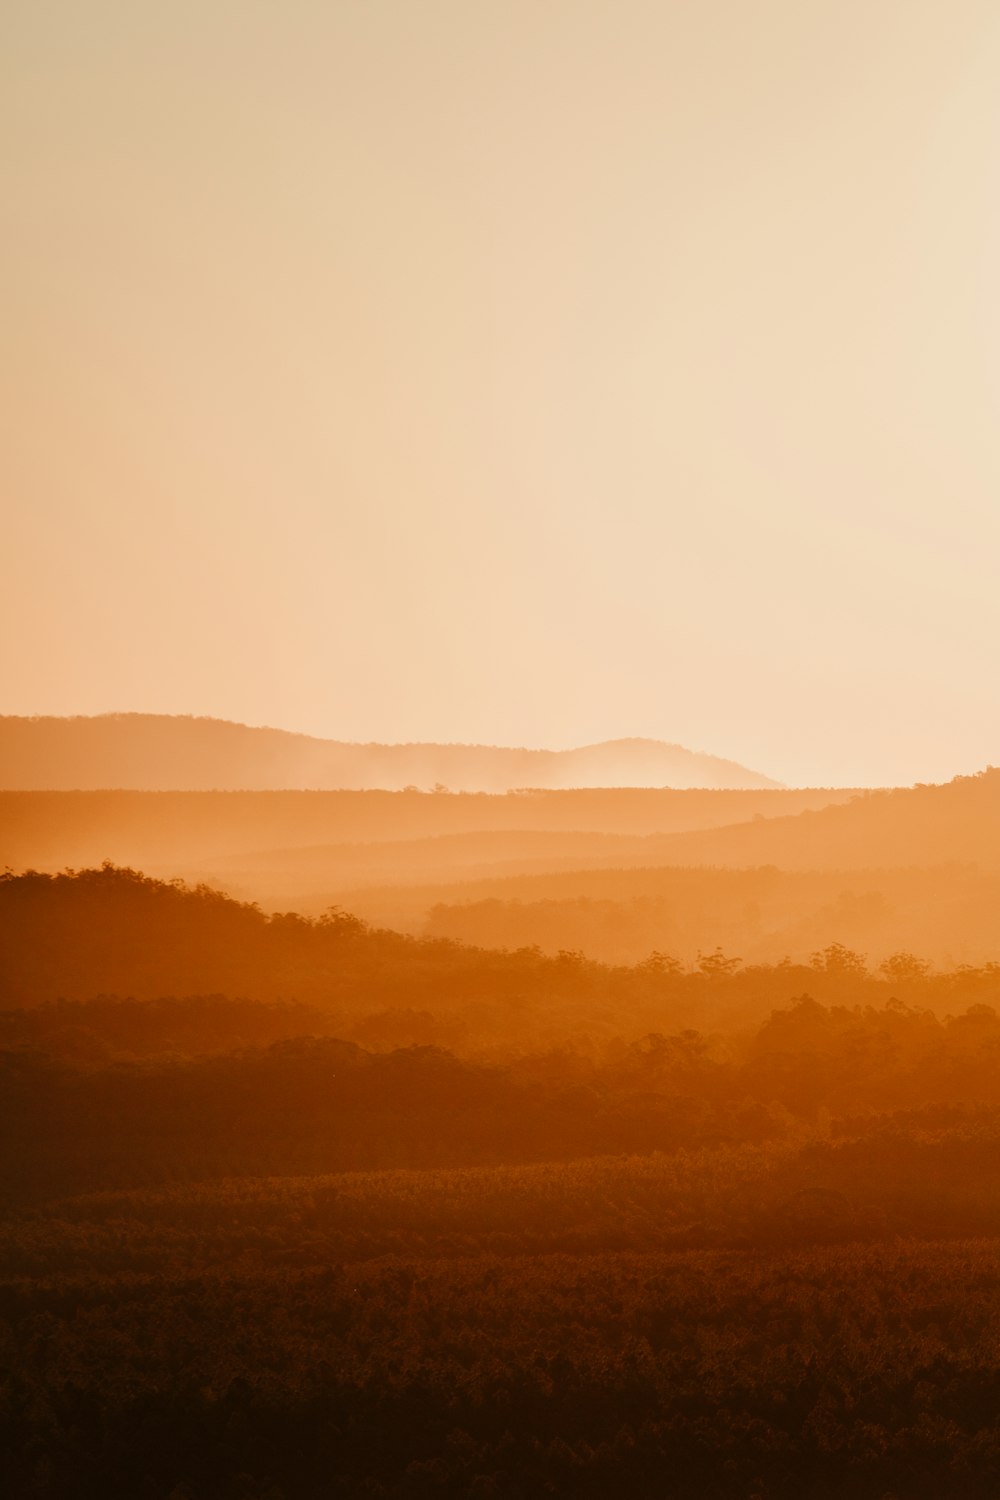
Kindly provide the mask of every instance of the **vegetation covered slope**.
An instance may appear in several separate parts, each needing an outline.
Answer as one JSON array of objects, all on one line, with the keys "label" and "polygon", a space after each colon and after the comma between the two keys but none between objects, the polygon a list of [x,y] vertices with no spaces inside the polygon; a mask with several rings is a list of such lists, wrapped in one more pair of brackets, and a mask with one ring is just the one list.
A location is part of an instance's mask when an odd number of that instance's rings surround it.
[{"label": "vegetation covered slope", "polygon": [[6,997],[0,1036],[0,1489],[19,1500],[329,1500],[628,1498],[635,1500],[992,1499],[1000,1485],[996,1352],[999,1336],[1000,968],[939,971],[899,953],[871,972],[861,956],[833,945],[804,965],[745,966],[714,949],[687,968],[660,952],[632,968],[406,939],[333,912],[324,920],[269,916],[218,895],[111,869],[0,880],[0,948]]}]

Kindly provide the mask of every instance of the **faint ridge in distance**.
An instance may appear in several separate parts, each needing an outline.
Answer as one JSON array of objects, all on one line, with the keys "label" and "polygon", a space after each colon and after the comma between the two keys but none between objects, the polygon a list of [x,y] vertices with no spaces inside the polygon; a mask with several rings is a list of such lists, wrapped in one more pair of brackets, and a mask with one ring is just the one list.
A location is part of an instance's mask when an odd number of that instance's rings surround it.
[{"label": "faint ridge in distance", "polygon": [[470,744],[419,743],[384,744],[338,741],[207,717],[112,712],[95,716],[0,716],[0,786],[9,790],[400,790],[412,786],[462,792],[505,792],[520,788],[564,790],[580,787],[669,787],[679,789],[778,789],[782,783],[728,759],[642,737],[621,738],[565,751]]}]

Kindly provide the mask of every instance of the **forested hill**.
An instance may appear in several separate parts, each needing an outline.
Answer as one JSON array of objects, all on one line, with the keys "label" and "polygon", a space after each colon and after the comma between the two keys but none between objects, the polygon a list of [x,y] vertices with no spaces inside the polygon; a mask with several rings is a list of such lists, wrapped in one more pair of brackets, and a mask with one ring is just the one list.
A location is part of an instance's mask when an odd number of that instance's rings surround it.
[{"label": "forested hill", "polygon": [[271,789],[401,789],[409,785],[430,788],[440,784],[454,791],[505,791],[517,787],[566,788],[582,786],[748,788],[776,787],[779,783],[732,761],[655,740],[631,737],[564,751],[461,744],[367,744],[343,742],[203,717],[126,713],[84,717],[0,717],[0,787],[10,789],[266,790]]},{"label": "forested hill", "polygon": [[[1000,986],[996,964],[937,973],[908,954],[896,955],[870,973],[863,958],[834,943],[804,964],[747,965],[712,948],[687,966],[656,950],[634,966],[607,966],[570,951],[547,957],[534,948],[496,952],[442,939],[419,939],[369,927],[348,913],[333,911],[313,921],[292,913],[270,915],[211,890],[149,879],[132,870],[109,867],[53,876],[34,873],[0,876],[0,1006],[12,1009],[114,996],[152,1002],[167,997],[226,996],[261,1003],[306,1005],[310,1016],[275,1021],[295,1034],[323,1032],[377,1045],[440,1044],[468,1051],[585,1044],[588,1040],[694,1026],[711,1029],[758,1023],[777,1007],[807,993],[824,1003],[883,1004],[893,998],[946,1013],[972,1003],[997,1001]],[[238,1010],[230,1012],[234,1042],[256,1025]],[[179,1026],[178,1012],[167,1009],[148,1025]],[[226,1018],[217,1008],[205,1021],[210,1032]],[[197,1031],[196,1006],[181,1027]],[[62,1012],[64,1027],[77,1025],[70,1010]]]}]

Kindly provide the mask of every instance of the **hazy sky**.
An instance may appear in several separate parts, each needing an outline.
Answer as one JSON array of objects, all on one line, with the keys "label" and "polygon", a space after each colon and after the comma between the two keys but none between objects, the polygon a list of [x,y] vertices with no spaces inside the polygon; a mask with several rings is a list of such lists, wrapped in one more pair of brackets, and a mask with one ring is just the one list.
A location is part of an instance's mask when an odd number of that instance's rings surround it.
[{"label": "hazy sky", "polygon": [[0,416],[6,519],[0,553],[1,711],[70,713],[125,709],[205,713],[351,739],[442,739],[561,746],[626,734],[652,735],[735,758],[790,782],[841,783],[935,780],[1000,760],[997,657],[1000,644],[1000,5],[991,0],[244,0],[5,0],[0,28],[4,168],[0,278],[5,350]]}]

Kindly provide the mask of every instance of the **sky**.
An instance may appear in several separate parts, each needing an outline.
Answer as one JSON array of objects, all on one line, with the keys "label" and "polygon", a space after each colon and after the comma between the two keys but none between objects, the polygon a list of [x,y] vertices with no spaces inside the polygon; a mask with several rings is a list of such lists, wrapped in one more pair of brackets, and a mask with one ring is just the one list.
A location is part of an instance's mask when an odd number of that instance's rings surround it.
[{"label": "sky", "polygon": [[0,569],[0,713],[204,713],[348,740],[438,740],[563,747],[627,735],[648,735],[729,757],[796,785],[860,785],[942,780],[999,761],[1000,523],[1000,7],[988,0],[275,0],[6,0],[0,25],[0,304],[6,353],[0,378],[0,462],[5,500]]}]

